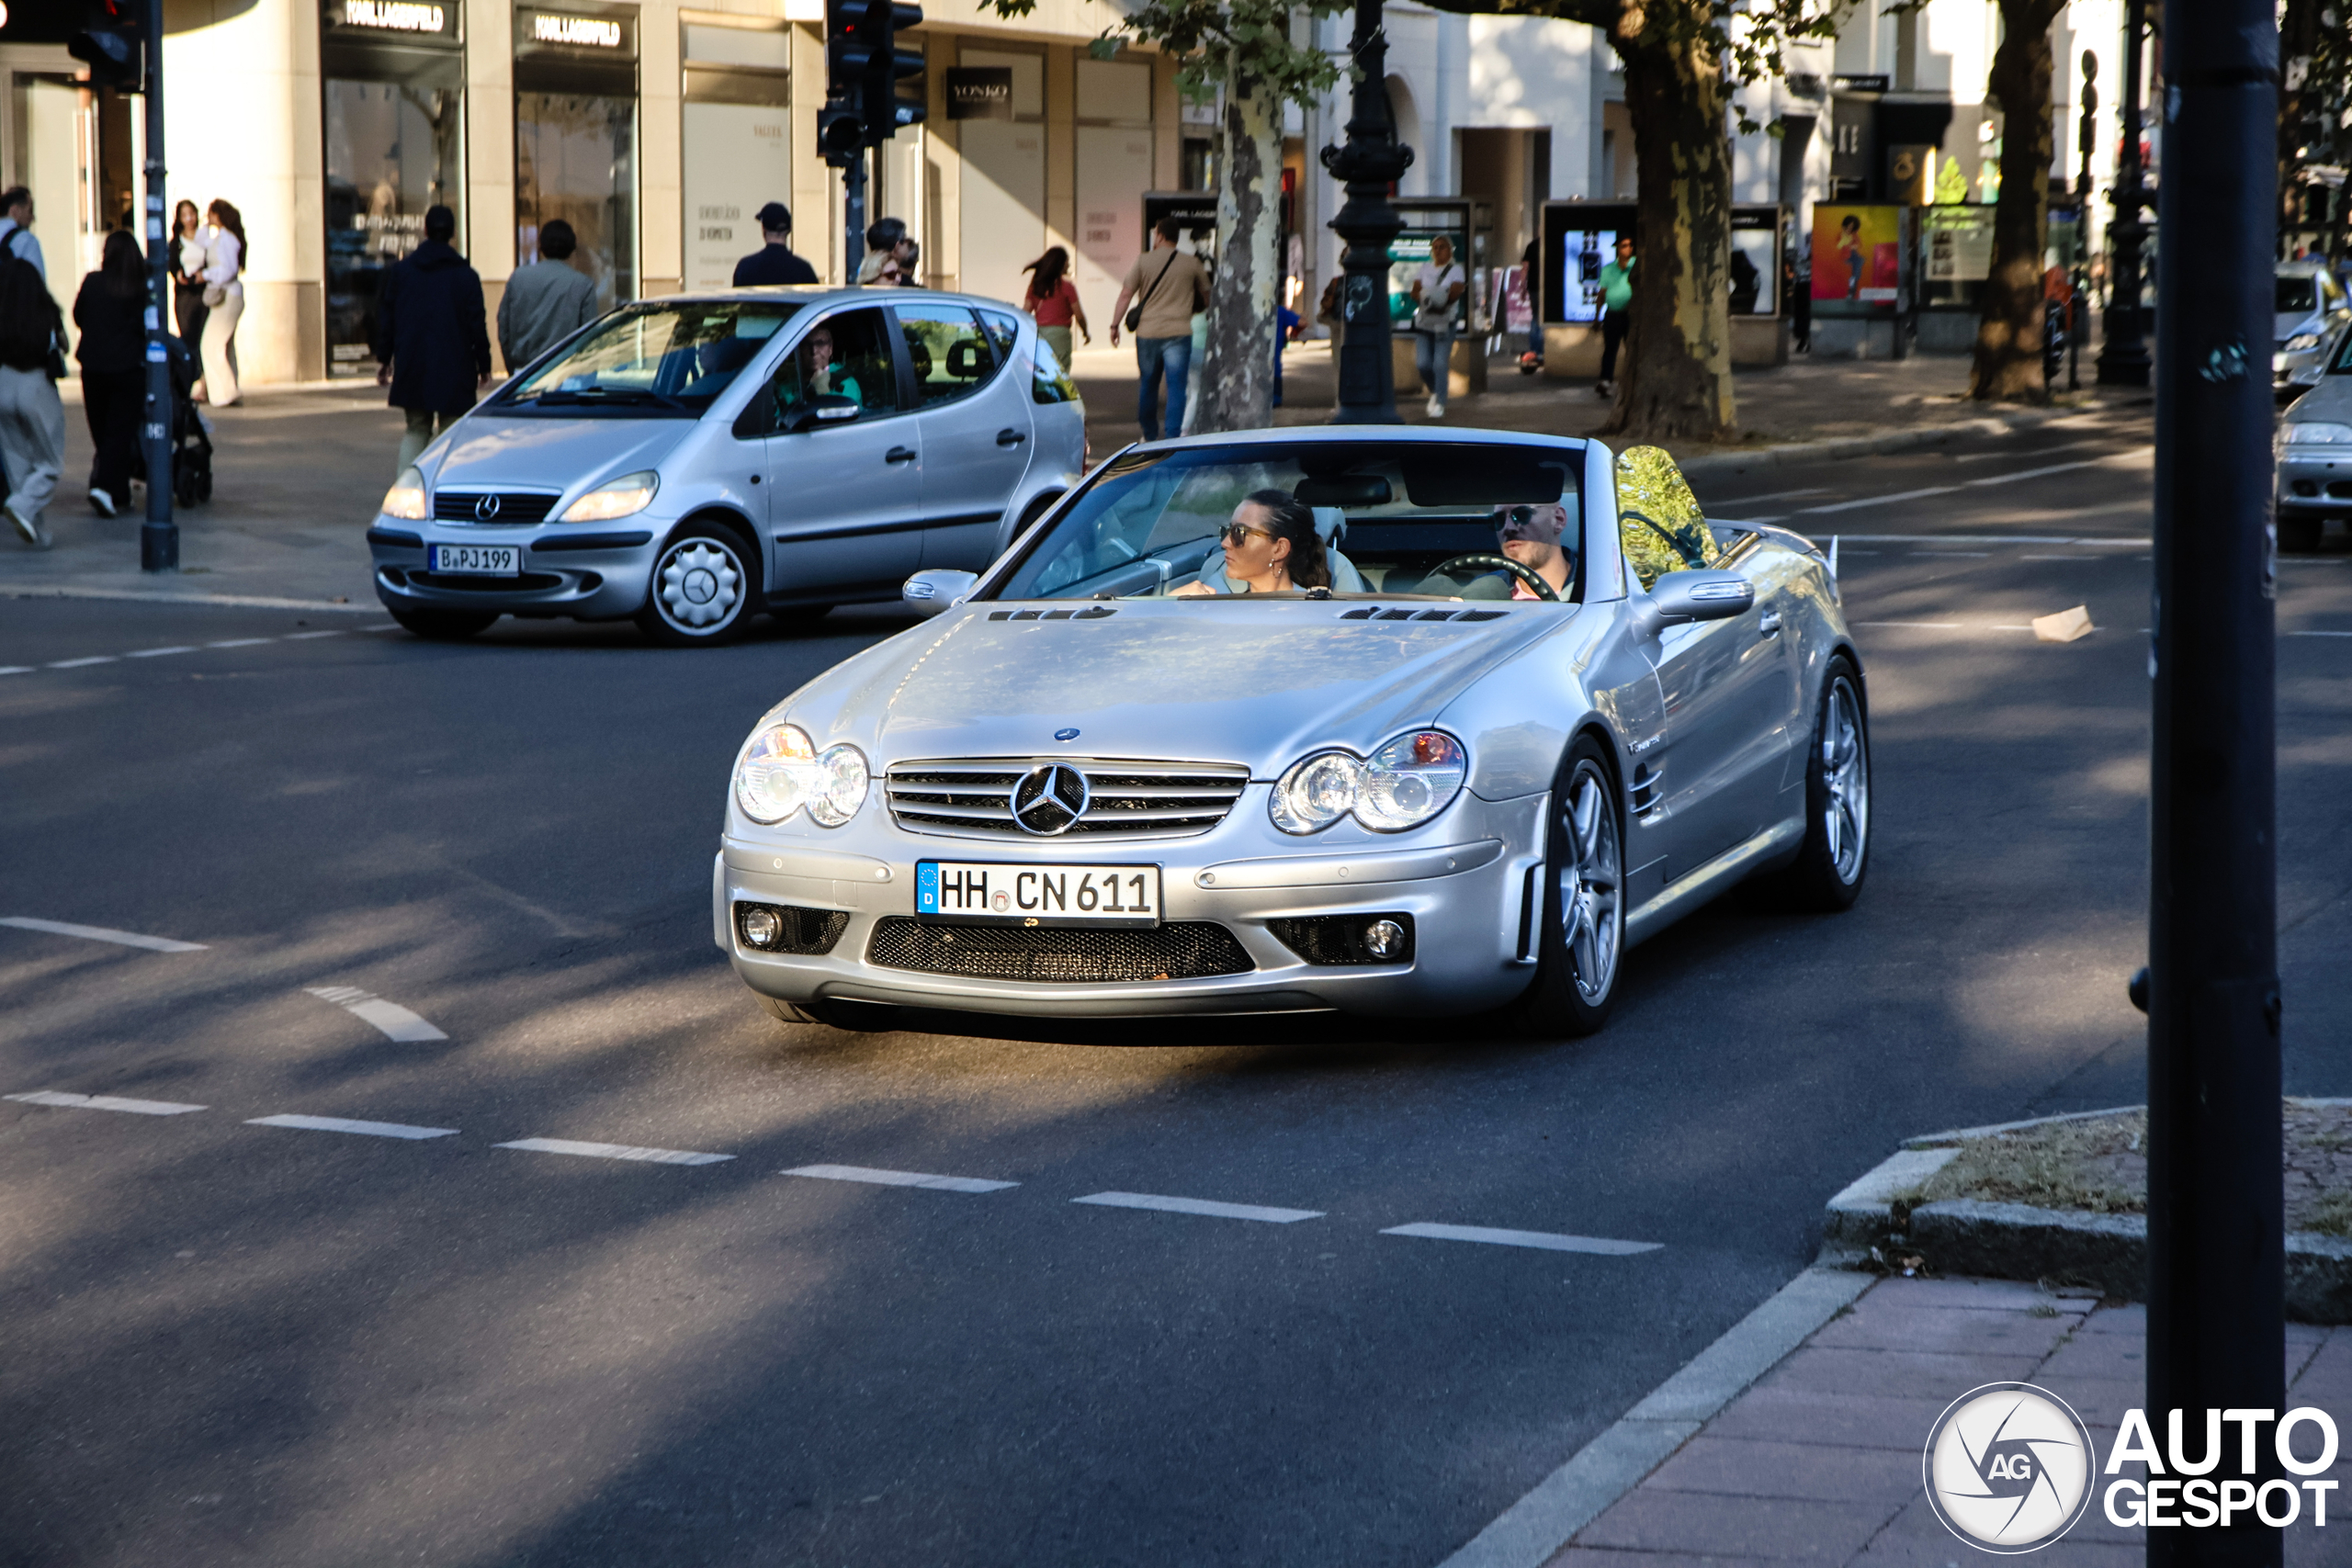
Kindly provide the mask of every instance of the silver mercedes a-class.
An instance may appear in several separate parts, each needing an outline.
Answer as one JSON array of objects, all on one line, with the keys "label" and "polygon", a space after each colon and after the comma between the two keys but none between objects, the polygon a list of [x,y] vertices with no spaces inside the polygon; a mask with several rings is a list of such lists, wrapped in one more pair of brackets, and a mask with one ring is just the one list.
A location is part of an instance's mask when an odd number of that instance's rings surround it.
[{"label": "silver mercedes a-class", "polygon": [[1514,1011],[1520,1026],[1548,1036],[1593,1031],[1610,1012],[1625,949],[1739,882],[1801,908],[1843,909],[1862,886],[1871,840],[1866,691],[1831,563],[1807,540],[1774,527],[1708,522],[1666,453],[1570,439],[1437,429],[1322,427],[1136,446],[1104,463],[983,572],[920,571],[905,591],[932,617],[812,680],[762,717],[738,753],[713,879],[714,940],[778,1018],[876,1029],[905,1007],[1036,1015],[1238,1014],[1333,1010],[1385,1016]]}]

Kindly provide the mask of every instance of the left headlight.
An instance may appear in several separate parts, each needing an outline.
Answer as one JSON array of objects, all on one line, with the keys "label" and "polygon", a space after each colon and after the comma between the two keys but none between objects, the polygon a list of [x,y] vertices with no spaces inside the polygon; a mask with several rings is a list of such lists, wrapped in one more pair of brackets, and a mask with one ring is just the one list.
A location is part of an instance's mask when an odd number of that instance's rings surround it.
[{"label": "left headlight", "polygon": [[412,465],[402,471],[384,497],[380,509],[384,515],[405,520],[423,521],[430,515],[426,488],[419,469]]},{"label": "left headlight", "polygon": [[2342,423],[2312,421],[2309,422],[2289,422],[2285,427],[2285,440],[2289,446],[2318,445],[2352,445],[2352,426]]},{"label": "left headlight", "polygon": [[2283,344],[2284,352],[2291,353],[2301,352],[2316,347],[2321,340],[2320,334],[2313,332],[2303,332],[2291,335]]},{"label": "left headlight", "polygon": [[1466,751],[1456,739],[1439,730],[1419,730],[1396,737],[1377,749],[1367,761],[1345,750],[1326,750],[1310,755],[1289,769],[1277,783],[1270,800],[1271,818],[1283,831],[1302,836],[1317,832],[1351,812],[1363,826],[1375,832],[1397,832],[1421,825],[1445,809],[1458,796],[1467,775]]},{"label": "left headlight", "polygon": [[828,827],[839,827],[851,819],[863,804],[870,781],[865,757],[854,746],[840,743],[820,753],[806,732],[794,724],[785,723],[764,727],[744,749],[736,767],[733,786],[738,806],[753,820],[769,826],[784,821],[806,806],[812,820]]},{"label": "left headlight", "polygon": [[606,521],[633,514],[650,505],[658,489],[658,474],[651,470],[644,470],[614,479],[580,497],[558,519],[565,523]]}]

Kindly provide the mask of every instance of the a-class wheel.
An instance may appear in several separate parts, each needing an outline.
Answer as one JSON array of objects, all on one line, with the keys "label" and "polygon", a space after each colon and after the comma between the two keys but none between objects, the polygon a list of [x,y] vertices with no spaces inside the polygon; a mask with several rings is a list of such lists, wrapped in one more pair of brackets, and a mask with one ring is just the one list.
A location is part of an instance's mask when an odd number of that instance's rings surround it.
[{"label": "a-class wheel", "polygon": [[1623,952],[1623,822],[1619,794],[1609,755],[1596,739],[1587,734],[1568,749],[1550,797],[1537,975],[1516,1008],[1521,1028],[1542,1038],[1591,1034],[1603,1025],[1613,1004]]},{"label": "a-class wheel", "polygon": [[654,642],[675,647],[709,645],[724,641],[739,631],[748,616],[756,580],[747,564],[745,545],[731,533],[717,525],[698,525],[684,528],[670,541],[658,557],[651,574],[647,602],[636,616],[641,631]]},{"label": "a-class wheel", "polygon": [[2283,553],[2313,553],[2320,549],[2324,527],[2324,518],[2317,516],[2296,515],[2281,513],[2276,520],[2278,548]]},{"label": "a-class wheel", "polygon": [[1815,912],[1836,912],[1850,907],[1859,895],[1867,871],[1871,827],[1871,773],[1866,710],[1855,668],[1842,654],[1829,660],[1807,761],[1805,791],[1806,833],[1795,861],[1763,882],[1762,890],[1781,908]]},{"label": "a-class wheel", "polygon": [[489,627],[499,618],[497,613],[410,609],[394,609],[390,612],[396,622],[412,634],[430,640],[457,641],[471,638]]}]

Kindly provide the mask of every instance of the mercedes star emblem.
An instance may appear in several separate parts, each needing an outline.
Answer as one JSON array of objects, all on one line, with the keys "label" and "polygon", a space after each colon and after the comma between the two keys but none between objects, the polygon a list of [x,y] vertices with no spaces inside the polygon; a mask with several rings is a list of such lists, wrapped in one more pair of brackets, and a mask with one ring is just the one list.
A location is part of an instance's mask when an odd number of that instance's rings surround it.
[{"label": "mercedes star emblem", "polygon": [[1042,837],[1064,833],[1083,817],[1091,795],[1086,776],[1075,767],[1061,763],[1043,763],[1032,769],[1016,784],[1010,802],[1014,820],[1026,831]]},{"label": "mercedes star emblem", "polygon": [[501,498],[495,493],[486,493],[478,498],[474,506],[474,513],[478,521],[486,523],[495,519],[501,510]]}]

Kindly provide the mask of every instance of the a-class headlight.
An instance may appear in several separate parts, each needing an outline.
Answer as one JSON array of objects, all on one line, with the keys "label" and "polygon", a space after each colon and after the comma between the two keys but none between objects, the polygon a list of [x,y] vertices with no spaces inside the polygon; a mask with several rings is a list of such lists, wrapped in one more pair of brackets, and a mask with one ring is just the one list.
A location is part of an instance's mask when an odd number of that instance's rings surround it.
[{"label": "a-class headlight", "polygon": [[2293,422],[2286,425],[2286,440],[2290,446],[2352,444],[2352,425],[2323,422]]},{"label": "a-class headlight", "polygon": [[1269,805],[1273,822],[1283,831],[1301,835],[1316,833],[1351,812],[1362,825],[1376,832],[1395,832],[1419,826],[1443,811],[1460,793],[1467,773],[1466,752],[1457,739],[1439,730],[1418,730],[1396,738],[1376,750],[1369,761],[1340,749],[1317,752],[1295,764],[1276,784]]},{"label": "a-class headlight", "polygon": [[797,726],[786,723],[764,727],[745,748],[735,771],[734,788],[738,805],[753,821],[772,825],[785,820],[805,806],[814,822],[836,828],[849,821],[862,806],[869,786],[870,772],[863,753],[853,745],[838,744],[819,753],[808,735]]},{"label": "a-class headlight", "polygon": [[429,515],[427,493],[420,470],[413,466],[401,472],[391,488],[386,492],[381,507],[383,514],[390,517],[416,521],[425,520]]},{"label": "a-class headlight", "polygon": [[2292,334],[2284,344],[2284,351],[2290,353],[2301,352],[2316,347],[2321,340],[2320,334],[2312,331]]},{"label": "a-class headlight", "polygon": [[658,488],[658,473],[647,469],[614,479],[582,496],[560,515],[560,521],[567,523],[606,521],[630,515],[650,504]]}]

